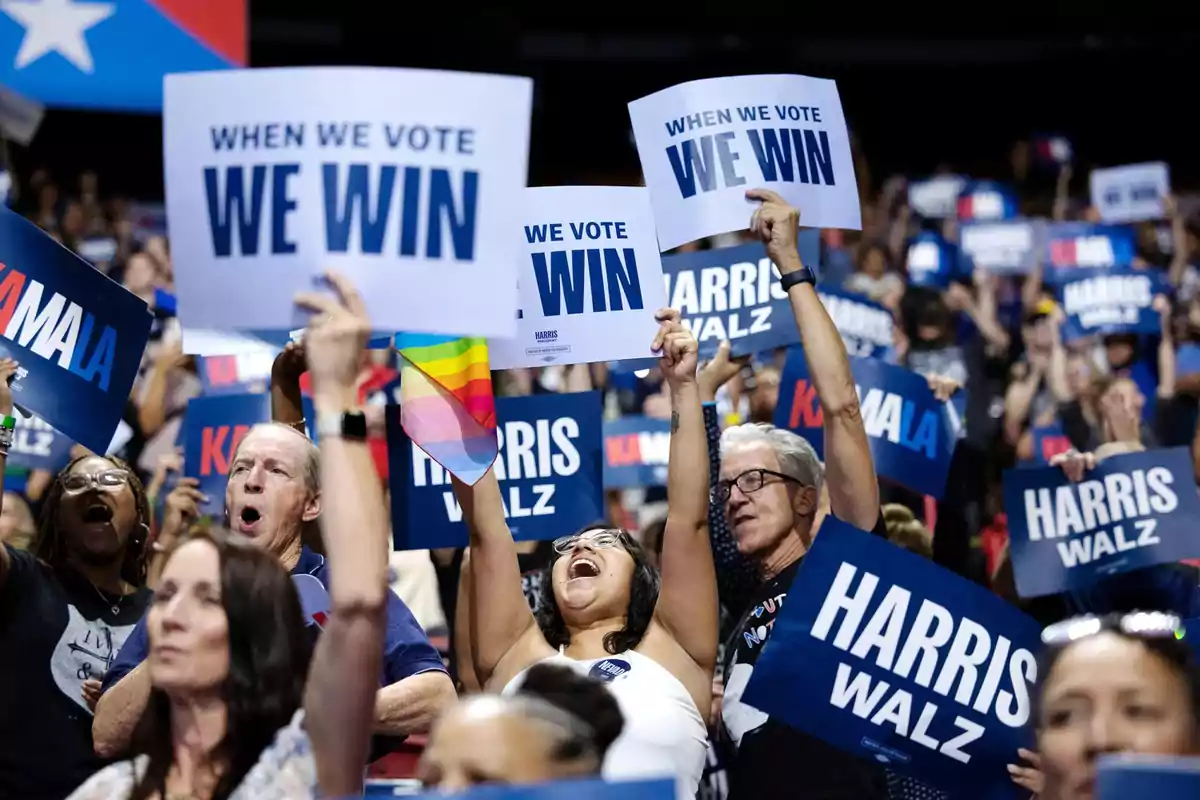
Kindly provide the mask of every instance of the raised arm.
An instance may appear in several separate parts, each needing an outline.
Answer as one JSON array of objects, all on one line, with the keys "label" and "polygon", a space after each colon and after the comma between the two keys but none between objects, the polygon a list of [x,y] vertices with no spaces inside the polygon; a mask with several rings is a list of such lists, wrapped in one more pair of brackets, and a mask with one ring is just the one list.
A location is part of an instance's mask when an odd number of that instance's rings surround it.
[{"label": "raised arm", "polygon": [[[861,414],[860,405],[844,342],[811,283],[801,281],[787,291],[797,324],[809,373],[823,411],[824,420],[826,479],[832,513],[840,519],[863,530],[873,530],[880,515],[879,487]],[[768,190],[748,190],[747,197],[762,203],[752,217],[751,230],[762,238],[770,256],[782,275],[804,270],[796,245],[799,211],[788,206],[779,195]]]},{"label": "raised arm", "polygon": [[680,312],[666,308],[656,314],[661,324],[652,349],[661,353],[660,366],[669,389],[672,411],[668,474],[668,510],[660,565],[661,585],[655,615],[697,665],[711,672],[715,665],[719,617],[716,577],[708,531],[709,483],[708,446],[700,393],[696,378],[698,345],[692,332],[680,323]]},{"label": "raised arm", "polygon": [[[383,647],[388,591],[388,524],[381,487],[367,442],[324,433],[320,438],[320,484],[323,507],[320,525],[329,566],[330,614],[313,656],[304,700],[306,727],[312,744],[321,794],[332,797],[355,795],[362,791],[363,767],[368,758]],[[333,272],[328,276],[339,300],[317,294],[302,294],[296,303],[318,312],[306,333],[306,351],[317,414],[339,417],[357,407],[356,379],[360,355],[372,330],[361,297],[347,279]]]}]

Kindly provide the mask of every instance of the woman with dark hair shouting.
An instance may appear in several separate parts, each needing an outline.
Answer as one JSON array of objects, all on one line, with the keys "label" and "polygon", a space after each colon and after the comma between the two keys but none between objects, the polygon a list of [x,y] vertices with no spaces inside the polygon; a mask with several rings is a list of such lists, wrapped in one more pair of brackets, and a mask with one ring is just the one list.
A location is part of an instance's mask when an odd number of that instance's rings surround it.
[{"label": "woman with dark hair shouting", "polygon": [[[92,711],[100,690],[100,679],[144,612],[151,596],[145,588],[149,506],[142,484],[126,464],[117,458],[88,454],[72,460],[55,478],[43,504],[39,529],[27,552],[0,543],[0,797],[27,800],[60,800],[105,763],[92,752]],[[12,359],[0,359],[0,474],[13,438],[13,400],[8,381],[18,367]]]},{"label": "woman with dark hair shouting", "polygon": [[71,800],[272,800],[360,794],[369,745],[386,616],[387,580],[387,521],[355,389],[359,357],[371,330],[360,296],[343,277],[329,275],[341,303],[323,295],[300,295],[296,303],[317,312],[306,334],[306,350],[320,437],[321,530],[329,565],[329,612],[314,651],[294,584],[279,560],[236,534],[199,532],[181,540],[168,554],[148,617],[151,697],[135,734],[135,759],[106,767],[71,795]]},{"label": "woman with dark hair shouting", "polygon": [[658,311],[661,326],[652,345],[670,390],[673,410],[668,479],[669,507],[661,559],[661,579],[631,535],[621,530],[592,529],[554,541],[554,561],[549,565],[543,606],[536,620],[523,594],[516,551],[495,476],[491,471],[473,487],[455,481],[455,489],[470,532],[469,591],[472,648],[476,672],[484,688],[510,693],[519,689],[526,669],[548,659],[606,682],[625,716],[627,725],[604,759],[603,775],[611,779],[670,775],[676,779],[679,797],[693,798],[706,759],[706,722],[711,700],[718,631],[715,573],[707,533],[707,445],[699,393],[696,385],[697,343],[674,310]]}]

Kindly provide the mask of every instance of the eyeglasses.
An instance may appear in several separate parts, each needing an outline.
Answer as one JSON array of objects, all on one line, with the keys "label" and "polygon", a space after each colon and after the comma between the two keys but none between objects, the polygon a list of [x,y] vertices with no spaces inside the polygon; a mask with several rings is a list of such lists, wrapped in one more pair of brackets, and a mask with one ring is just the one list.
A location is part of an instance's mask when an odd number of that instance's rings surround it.
[{"label": "eyeglasses", "polygon": [[85,491],[94,486],[103,490],[114,491],[119,489],[127,484],[129,475],[127,471],[120,469],[108,469],[94,474],[86,473],[69,473],[62,478],[62,484],[65,491],[69,493],[79,493]]},{"label": "eyeglasses", "polygon": [[745,471],[732,479],[718,481],[710,490],[710,499],[714,502],[720,504],[727,502],[735,485],[744,495],[759,491],[767,482],[766,477],[771,476],[786,481],[799,484],[803,483],[796,478],[771,470],[759,468]]},{"label": "eyeglasses", "polygon": [[1048,626],[1044,629],[1041,636],[1043,644],[1055,646],[1065,645],[1105,631],[1119,631],[1128,636],[1157,639],[1184,639],[1185,631],[1181,618],[1175,615],[1161,612],[1136,612],[1104,616],[1090,615],[1077,616]]},{"label": "eyeglasses", "polygon": [[578,534],[561,537],[553,541],[553,550],[560,555],[564,555],[570,552],[576,545],[581,540],[593,547],[599,549],[606,549],[619,545],[621,531],[616,529],[595,529]]}]

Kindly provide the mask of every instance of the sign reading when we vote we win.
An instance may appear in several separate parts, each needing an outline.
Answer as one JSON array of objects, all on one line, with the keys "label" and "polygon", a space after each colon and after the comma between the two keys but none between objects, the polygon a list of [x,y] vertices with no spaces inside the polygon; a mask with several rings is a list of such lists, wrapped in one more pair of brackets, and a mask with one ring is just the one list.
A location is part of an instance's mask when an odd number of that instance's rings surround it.
[{"label": "sign reading when we vote we win", "polygon": [[184,418],[184,474],[199,481],[198,489],[209,497],[209,501],[201,505],[200,513],[210,516],[222,516],[225,508],[225,490],[234,454],[241,441],[254,425],[270,421],[270,398],[264,394],[201,396],[190,400]]},{"label": "sign reading when we vote we win", "polygon": [[[600,392],[496,398],[498,457],[493,467],[499,485],[508,526],[516,540],[545,540],[574,532],[578,528],[604,518],[602,450],[602,408]],[[403,434],[397,408],[391,407],[386,416],[393,533],[396,550],[466,546],[469,538],[448,472]]]},{"label": "sign reading when we vote we win", "polygon": [[346,273],[362,295],[373,323],[381,330],[511,337],[515,333],[519,213],[526,180],[532,83],[528,78],[418,70],[325,67],[294,69],[265,69],[169,75],[164,84],[164,159],[181,322],[186,329],[287,331],[304,325],[304,316],[292,303],[296,292],[313,290],[314,278],[332,267]]},{"label": "sign reading when we vote we win", "polygon": [[747,189],[771,188],[801,211],[801,223],[807,227],[861,229],[861,216],[847,129],[836,84],[831,80],[792,75],[755,75],[701,80],[680,84],[629,103],[629,112],[646,186],[650,190],[661,249],[667,250],[701,238],[746,228],[753,206],[744,196]]},{"label": "sign reading when we vote we win", "polygon": [[38,416],[66,436],[94,452],[106,452],[123,415],[153,320],[145,303],[16,214],[0,209],[0,337],[0,357],[14,358],[21,366],[12,385],[15,402]]},{"label": "sign reading when we vote we win", "polygon": [[1200,545],[1195,542],[1195,521],[1200,514],[1200,499],[1195,491],[1192,462],[1186,447],[1113,456],[1104,461],[1077,483],[1070,482],[1058,467],[1010,470],[1004,474],[1004,498],[1009,527],[1010,551],[1018,593],[1025,598],[1077,589],[1116,573],[1200,556]]},{"label": "sign reading when we vote we win", "polygon": [[556,363],[569,364],[653,358],[650,346],[658,328],[654,313],[666,305],[660,258],[648,193],[641,187],[546,187],[524,189],[522,240],[525,248],[518,261],[517,274],[521,302],[516,339],[493,338],[489,342],[489,360],[493,369],[523,368]]},{"label": "sign reading when we vote we win", "polygon": [[[860,401],[861,413],[877,473],[882,477],[918,492],[940,498],[943,493],[961,422],[953,404],[936,400],[925,378],[906,369],[877,360],[851,357],[851,367]],[[813,447],[819,457],[824,458],[823,412],[810,377],[802,347],[789,348],[780,384],[779,398],[773,423],[803,436]]]},{"label": "sign reading when we vote we win", "polygon": [[1020,798],[1005,767],[1016,760],[1017,748],[1031,745],[1031,702],[1038,674],[1035,654],[1040,648],[1040,625],[991,592],[885,540],[829,517],[797,576],[742,698],[746,704],[848,751],[949,792],[984,798]]},{"label": "sign reading when we vote we win", "polygon": [[[668,304],[681,312],[681,322],[691,330],[698,341],[700,358],[707,359],[715,355],[722,341],[730,340],[733,356],[750,355],[797,343],[799,338],[786,293],[779,284],[779,273],[761,244],[752,243],[733,247],[671,255],[662,260]],[[815,266],[819,259],[819,230],[800,230],[797,237],[797,245],[802,263]]]}]

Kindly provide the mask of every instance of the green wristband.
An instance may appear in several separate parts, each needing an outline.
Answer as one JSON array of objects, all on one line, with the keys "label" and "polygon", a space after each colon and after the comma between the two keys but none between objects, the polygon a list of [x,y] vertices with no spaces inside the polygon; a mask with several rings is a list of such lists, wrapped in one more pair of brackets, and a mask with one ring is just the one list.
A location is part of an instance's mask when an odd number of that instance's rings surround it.
[{"label": "green wristband", "polygon": [[6,429],[11,431],[15,429],[15,417],[6,414],[0,421],[0,428]]}]

